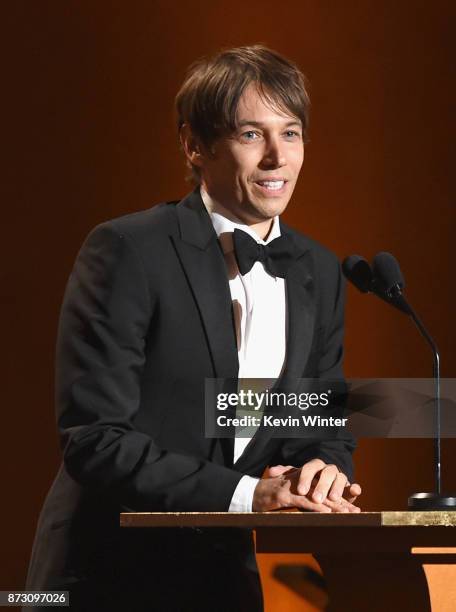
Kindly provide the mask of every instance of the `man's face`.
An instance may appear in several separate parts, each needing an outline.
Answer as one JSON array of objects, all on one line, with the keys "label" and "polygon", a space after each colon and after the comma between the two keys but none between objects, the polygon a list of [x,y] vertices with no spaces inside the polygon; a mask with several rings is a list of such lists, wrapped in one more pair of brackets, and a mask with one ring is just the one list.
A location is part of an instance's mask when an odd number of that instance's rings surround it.
[{"label": "man's face", "polygon": [[209,194],[233,213],[236,217],[249,224],[261,223],[283,212],[291,197],[303,162],[304,152],[301,121],[297,118],[273,108],[262,100],[255,86],[251,84],[246,89],[240,99],[237,111],[237,129],[233,134],[219,139],[213,147],[213,156],[203,155],[201,159],[202,184]]}]

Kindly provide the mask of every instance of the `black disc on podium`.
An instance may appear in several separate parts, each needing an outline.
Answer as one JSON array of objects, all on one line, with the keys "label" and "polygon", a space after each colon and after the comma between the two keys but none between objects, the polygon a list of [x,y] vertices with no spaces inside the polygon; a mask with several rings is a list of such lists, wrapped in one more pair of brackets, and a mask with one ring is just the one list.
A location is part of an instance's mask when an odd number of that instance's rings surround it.
[{"label": "black disc on podium", "polygon": [[441,511],[445,510],[450,511],[456,510],[456,495],[441,495],[434,493],[415,493],[408,498],[408,509],[420,511],[439,510]]}]

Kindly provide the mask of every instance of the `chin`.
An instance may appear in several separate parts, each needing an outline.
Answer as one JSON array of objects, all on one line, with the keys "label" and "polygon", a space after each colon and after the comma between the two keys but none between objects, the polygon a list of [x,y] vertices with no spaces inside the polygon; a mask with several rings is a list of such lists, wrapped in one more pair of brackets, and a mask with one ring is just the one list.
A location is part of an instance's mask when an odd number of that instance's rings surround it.
[{"label": "chin", "polygon": [[270,203],[259,205],[256,210],[262,215],[264,219],[269,219],[279,215],[283,213],[286,208],[288,204],[288,201],[282,201],[278,202]]}]

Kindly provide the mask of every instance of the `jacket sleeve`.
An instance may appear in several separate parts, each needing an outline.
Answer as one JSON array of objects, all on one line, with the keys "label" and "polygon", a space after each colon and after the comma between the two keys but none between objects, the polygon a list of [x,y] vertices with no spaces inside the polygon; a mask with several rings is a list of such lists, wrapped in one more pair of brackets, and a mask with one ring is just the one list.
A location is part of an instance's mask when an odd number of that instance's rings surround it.
[{"label": "jacket sleeve", "polygon": [[160,448],[151,437],[134,428],[134,418],[140,406],[141,378],[145,361],[145,344],[149,327],[153,325],[155,300],[148,282],[139,253],[132,238],[118,230],[111,221],[98,226],[91,232],[80,250],[66,287],[59,324],[56,354],[56,400],[58,424],[65,466],[71,477],[81,485],[101,494],[112,495],[124,507],[135,510],[176,511],[228,511],[232,495],[243,474],[208,461]]},{"label": "jacket sleeve", "polygon": [[[330,290],[327,295],[333,294],[325,307],[325,324],[322,330],[322,343],[317,362],[316,377],[321,380],[344,382],[343,367],[343,351],[345,290],[345,282],[338,260],[332,270],[332,274],[327,276],[326,281]],[[349,481],[353,482],[354,474],[352,454],[356,446],[355,440],[351,434],[345,431],[338,434],[337,439],[331,440],[292,439],[285,440],[271,465],[278,464],[300,466],[315,458],[320,458],[326,463],[336,465],[347,477]]]}]

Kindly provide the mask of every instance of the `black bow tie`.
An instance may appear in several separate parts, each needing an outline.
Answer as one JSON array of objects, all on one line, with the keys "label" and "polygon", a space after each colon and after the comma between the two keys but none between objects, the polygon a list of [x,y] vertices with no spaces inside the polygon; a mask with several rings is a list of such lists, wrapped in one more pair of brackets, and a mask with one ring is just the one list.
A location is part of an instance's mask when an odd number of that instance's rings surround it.
[{"label": "black bow tie", "polygon": [[249,272],[256,261],[259,261],[263,263],[268,273],[274,276],[284,278],[291,263],[298,257],[301,252],[291,239],[283,235],[273,240],[269,243],[265,245],[257,243],[249,234],[236,228],[233,233],[233,240],[235,256],[241,276]]}]

